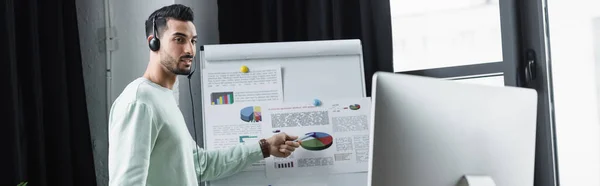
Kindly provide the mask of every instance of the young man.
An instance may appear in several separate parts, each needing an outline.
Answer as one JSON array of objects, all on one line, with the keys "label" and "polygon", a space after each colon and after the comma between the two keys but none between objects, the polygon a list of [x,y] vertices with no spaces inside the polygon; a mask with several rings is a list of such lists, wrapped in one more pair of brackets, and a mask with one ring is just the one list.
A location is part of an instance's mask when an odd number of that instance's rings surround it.
[{"label": "young man", "polygon": [[191,70],[192,60],[195,55],[197,34],[193,22],[193,13],[190,8],[182,5],[173,5],[164,7],[152,13],[146,22],[146,35],[150,49],[150,60],[144,75],[130,83],[113,103],[110,113],[109,122],[109,185],[183,185],[187,186],[198,185],[198,181],[208,181],[223,178],[234,174],[255,162],[270,156],[284,157],[288,156],[299,146],[299,142],[292,142],[298,136],[288,136],[284,133],[275,135],[256,144],[241,144],[225,150],[215,151],[207,151],[198,147],[188,131],[182,114],[178,107],[172,92],[172,88],[177,75],[188,75]]}]

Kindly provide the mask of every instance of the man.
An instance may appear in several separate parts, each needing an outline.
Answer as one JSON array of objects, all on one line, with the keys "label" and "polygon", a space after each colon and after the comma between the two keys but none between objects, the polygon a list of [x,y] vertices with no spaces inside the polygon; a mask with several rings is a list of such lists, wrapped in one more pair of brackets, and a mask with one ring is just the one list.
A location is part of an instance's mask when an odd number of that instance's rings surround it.
[{"label": "man", "polygon": [[192,60],[195,55],[197,34],[193,22],[193,13],[191,9],[182,5],[173,5],[163,7],[152,13],[146,22],[146,35],[150,50],[150,61],[143,76],[135,80],[128,85],[114,102],[111,108],[109,120],[109,185],[172,185],[185,186],[198,185],[198,181],[208,181],[223,178],[234,174],[255,162],[270,156],[287,157],[300,145],[294,141],[298,136],[288,136],[283,133],[275,135],[267,139],[262,139],[259,143],[241,144],[221,151],[207,151],[198,147],[188,131],[182,114],[178,107],[172,92],[172,88],[177,75],[188,75],[191,70]]}]

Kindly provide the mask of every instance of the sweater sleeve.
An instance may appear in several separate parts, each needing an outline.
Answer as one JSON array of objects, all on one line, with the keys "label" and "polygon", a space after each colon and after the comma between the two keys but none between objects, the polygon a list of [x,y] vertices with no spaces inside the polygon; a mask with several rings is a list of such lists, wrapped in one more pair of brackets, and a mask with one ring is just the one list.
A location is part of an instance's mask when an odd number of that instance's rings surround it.
[{"label": "sweater sleeve", "polygon": [[218,150],[205,150],[201,148],[194,148],[194,157],[200,161],[195,163],[196,171],[201,182],[217,180],[230,176],[239,172],[251,165],[253,163],[257,162],[263,158],[262,152],[259,143],[252,143],[248,144],[242,143],[229,148]]},{"label": "sweater sleeve", "polygon": [[116,107],[111,111],[111,115],[109,119],[109,186],[125,185],[129,186],[136,185],[146,185],[148,173],[150,155],[157,137],[158,132],[154,122],[152,109],[143,103],[132,103],[120,107]]}]

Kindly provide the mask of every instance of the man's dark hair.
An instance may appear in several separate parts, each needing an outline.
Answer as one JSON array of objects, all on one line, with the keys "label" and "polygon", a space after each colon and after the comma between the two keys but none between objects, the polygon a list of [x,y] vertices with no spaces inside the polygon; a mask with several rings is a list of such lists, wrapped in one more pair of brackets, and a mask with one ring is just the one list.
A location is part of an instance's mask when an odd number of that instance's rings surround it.
[{"label": "man's dark hair", "polygon": [[155,24],[156,24],[159,39],[162,34],[167,28],[166,23],[168,19],[174,19],[184,21],[193,21],[193,13],[192,9],[184,5],[178,4],[172,4],[174,5],[165,6],[157,10],[150,15],[146,21],[145,24],[146,37],[147,37],[153,34],[153,19],[156,18]]}]

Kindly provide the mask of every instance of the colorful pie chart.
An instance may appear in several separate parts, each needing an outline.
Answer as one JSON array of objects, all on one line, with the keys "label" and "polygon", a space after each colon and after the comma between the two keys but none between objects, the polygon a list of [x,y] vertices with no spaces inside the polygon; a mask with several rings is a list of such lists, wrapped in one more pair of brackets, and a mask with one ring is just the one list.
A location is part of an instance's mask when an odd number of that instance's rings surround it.
[{"label": "colorful pie chart", "polygon": [[330,135],[326,133],[320,132],[310,132],[305,135],[301,140],[301,145],[304,149],[314,151],[319,151],[324,150],[328,148],[332,145],[333,141],[333,137]]},{"label": "colorful pie chart", "polygon": [[261,112],[261,107],[259,106],[251,106],[241,109],[240,114],[241,121],[242,120],[246,122],[258,122],[262,121]]}]

